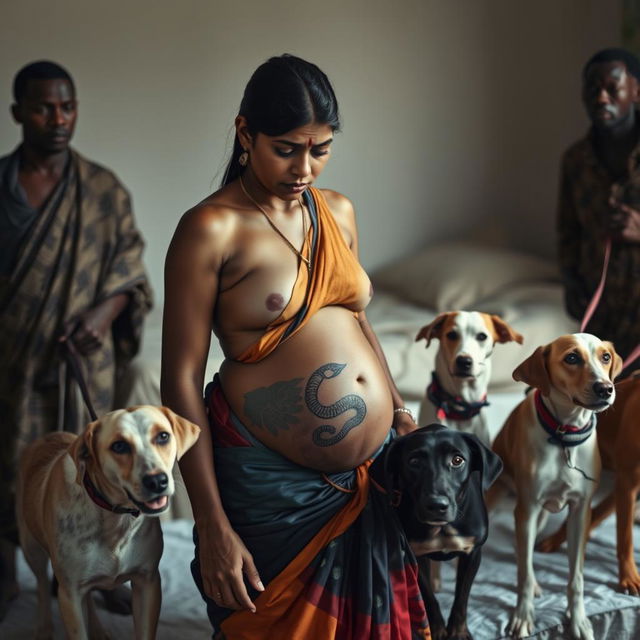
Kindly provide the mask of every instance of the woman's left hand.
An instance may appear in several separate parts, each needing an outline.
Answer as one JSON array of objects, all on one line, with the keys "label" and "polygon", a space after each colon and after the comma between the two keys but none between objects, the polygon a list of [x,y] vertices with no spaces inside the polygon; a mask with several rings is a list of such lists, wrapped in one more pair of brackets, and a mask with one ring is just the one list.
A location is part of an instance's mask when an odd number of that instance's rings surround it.
[{"label": "woman's left hand", "polygon": [[402,412],[394,413],[393,426],[399,436],[405,435],[417,429],[418,427],[412,416],[408,413]]}]

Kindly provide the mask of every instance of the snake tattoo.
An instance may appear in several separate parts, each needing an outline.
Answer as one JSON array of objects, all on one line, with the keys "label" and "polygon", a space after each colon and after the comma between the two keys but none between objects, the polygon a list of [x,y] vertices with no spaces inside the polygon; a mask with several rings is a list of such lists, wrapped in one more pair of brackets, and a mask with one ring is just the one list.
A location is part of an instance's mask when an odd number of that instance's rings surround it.
[{"label": "snake tattoo", "polygon": [[357,395],[353,394],[346,395],[331,405],[323,405],[318,398],[318,392],[321,385],[325,380],[337,377],[345,369],[346,364],[332,363],[326,363],[314,371],[309,378],[305,387],[304,397],[306,405],[313,414],[323,419],[332,419],[349,410],[355,410],[355,415],[345,422],[340,431],[336,435],[336,427],[329,425],[323,425],[313,430],[312,439],[317,446],[325,447],[333,445],[341,441],[350,430],[362,423],[367,413],[366,405],[363,399]]}]

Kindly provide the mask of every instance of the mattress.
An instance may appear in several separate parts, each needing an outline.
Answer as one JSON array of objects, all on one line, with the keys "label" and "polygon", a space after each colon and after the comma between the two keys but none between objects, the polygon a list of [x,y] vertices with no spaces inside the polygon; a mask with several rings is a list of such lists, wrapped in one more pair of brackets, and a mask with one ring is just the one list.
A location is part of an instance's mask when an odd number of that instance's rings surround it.
[{"label": "mattress", "polygon": [[[482,563],[470,594],[468,617],[469,628],[475,640],[494,640],[505,637],[505,628],[516,599],[516,576],[512,503],[508,499],[491,516],[489,537],[484,547]],[[159,640],[204,640],[210,638],[210,629],[203,602],[191,578],[189,566],[193,552],[191,537],[193,522],[185,517],[162,522],[165,548],[160,564],[163,598],[158,635]],[[640,638],[640,598],[622,594],[616,590],[617,570],[615,547],[615,516],[611,516],[595,531],[586,548],[585,572],[585,606],[598,640],[628,640]],[[562,548],[558,553],[548,554],[535,553],[534,560],[537,578],[544,592],[536,601],[537,616],[534,637],[540,640],[553,640],[570,637],[565,632],[566,587],[568,580],[566,549]],[[19,555],[18,572],[21,591],[0,628],[2,640],[20,640],[32,637],[35,624],[36,601],[35,580],[23,559]],[[522,396],[522,391],[490,394],[490,406],[486,408],[488,422],[495,433],[505,418]],[[99,616],[112,637],[133,638],[132,618],[109,614],[100,607]],[[443,588],[438,598],[445,617],[453,601],[454,569],[451,563],[445,563],[442,570]],[[64,637],[57,606],[54,600],[55,639]],[[640,525],[635,525],[634,532],[636,562],[640,561]],[[567,511],[550,516],[546,531],[556,528]],[[611,476],[605,472],[603,479],[604,490],[611,485]],[[408,403],[409,408],[417,409],[416,403]]]},{"label": "mattress", "polygon": [[[475,640],[493,640],[505,637],[505,628],[516,599],[516,574],[513,541],[513,519],[509,503],[504,505],[491,517],[490,536],[484,548],[482,563],[471,591],[468,614],[468,625]],[[163,597],[158,636],[159,640],[204,640],[210,637],[210,629],[204,605],[191,578],[189,567],[193,552],[191,537],[192,521],[184,518],[162,523],[165,548],[160,564]],[[615,520],[613,515],[595,531],[586,548],[585,573],[585,606],[598,640],[629,640],[640,637],[640,598],[618,593],[616,589]],[[536,601],[536,624],[534,637],[540,640],[552,640],[569,637],[565,632],[566,587],[568,579],[568,566],[565,549],[561,549],[557,554],[535,554],[536,576],[544,593]],[[20,555],[18,569],[21,592],[0,627],[0,636],[5,640],[21,640],[33,637],[36,608],[35,580]],[[99,607],[99,617],[112,637],[133,638],[132,618],[110,614]],[[442,571],[443,587],[438,599],[445,617],[453,601],[454,569],[451,563],[445,563]],[[64,638],[57,604],[54,599],[55,639]],[[634,532],[636,561],[640,561],[640,526],[636,525]],[[547,526],[557,526],[559,519],[555,516]]]}]

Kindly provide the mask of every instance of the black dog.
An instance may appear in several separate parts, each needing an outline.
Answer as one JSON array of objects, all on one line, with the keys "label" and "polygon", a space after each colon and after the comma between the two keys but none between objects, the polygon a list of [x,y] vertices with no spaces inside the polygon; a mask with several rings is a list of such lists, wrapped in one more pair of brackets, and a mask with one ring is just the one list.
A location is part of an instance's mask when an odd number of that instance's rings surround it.
[{"label": "black dog", "polygon": [[[468,596],[481,559],[481,548],[488,536],[488,522],[483,493],[495,480],[503,468],[501,460],[474,435],[453,430],[438,424],[433,424],[393,440],[371,469],[373,477],[382,481],[394,504],[410,545],[418,560],[420,568],[419,583],[430,621],[433,640],[472,640],[466,622]],[[439,605],[432,590],[428,559],[448,560],[454,557],[459,557],[454,601],[446,627]],[[380,478],[381,465],[384,478]]]}]

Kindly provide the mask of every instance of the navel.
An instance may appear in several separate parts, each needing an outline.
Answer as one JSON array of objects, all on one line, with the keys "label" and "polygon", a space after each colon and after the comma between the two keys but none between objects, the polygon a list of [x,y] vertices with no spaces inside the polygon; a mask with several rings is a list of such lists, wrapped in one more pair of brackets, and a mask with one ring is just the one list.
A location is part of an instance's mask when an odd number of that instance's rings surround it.
[{"label": "navel", "polygon": [[278,311],[284,309],[284,299],[282,295],[277,293],[272,293],[267,297],[265,302],[266,308],[270,311]]}]

